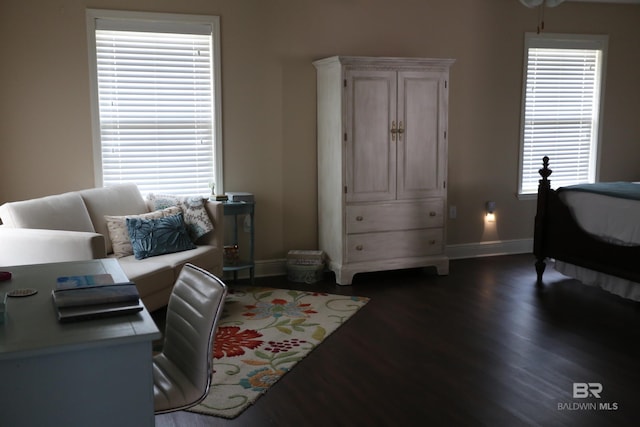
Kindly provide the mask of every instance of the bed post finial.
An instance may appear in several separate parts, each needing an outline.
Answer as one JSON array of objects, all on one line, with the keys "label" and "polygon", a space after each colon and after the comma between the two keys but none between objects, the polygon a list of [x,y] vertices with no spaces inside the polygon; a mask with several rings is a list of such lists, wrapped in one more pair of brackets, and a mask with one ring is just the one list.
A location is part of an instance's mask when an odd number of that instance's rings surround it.
[{"label": "bed post finial", "polygon": [[538,181],[541,185],[545,185],[545,187],[549,187],[549,182],[548,177],[552,174],[552,170],[548,168],[549,162],[549,158],[545,155],[542,160],[543,160],[543,168],[539,170],[539,174],[542,176],[542,180]]}]

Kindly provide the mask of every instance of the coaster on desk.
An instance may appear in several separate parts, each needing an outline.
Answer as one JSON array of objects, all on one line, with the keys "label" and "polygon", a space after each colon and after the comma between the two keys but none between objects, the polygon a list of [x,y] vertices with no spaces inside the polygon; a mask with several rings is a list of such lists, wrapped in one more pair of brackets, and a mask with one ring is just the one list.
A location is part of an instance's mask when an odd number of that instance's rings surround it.
[{"label": "coaster on desk", "polygon": [[21,289],[15,289],[8,292],[7,291],[7,296],[12,297],[25,297],[33,295],[37,293],[37,289],[27,288],[23,288]]}]

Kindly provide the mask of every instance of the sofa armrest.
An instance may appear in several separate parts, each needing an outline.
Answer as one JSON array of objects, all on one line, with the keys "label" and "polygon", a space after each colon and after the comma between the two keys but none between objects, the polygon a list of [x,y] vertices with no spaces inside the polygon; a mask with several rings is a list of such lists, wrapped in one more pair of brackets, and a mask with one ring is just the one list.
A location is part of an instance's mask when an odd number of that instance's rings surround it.
[{"label": "sofa armrest", "polygon": [[214,230],[201,237],[196,243],[199,244],[208,244],[222,249],[224,245],[224,217],[223,204],[220,202],[207,200],[205,203],[206,210],[213,224]]},{"label": "sofa armrest", "polygon": [[93,259],[106,258],[105,240],[103,235],[91,232],[68,231],[64,230],[34,229],[4,227],[0,226],[0,265],[21,265],[43,263],[86,260]]}]

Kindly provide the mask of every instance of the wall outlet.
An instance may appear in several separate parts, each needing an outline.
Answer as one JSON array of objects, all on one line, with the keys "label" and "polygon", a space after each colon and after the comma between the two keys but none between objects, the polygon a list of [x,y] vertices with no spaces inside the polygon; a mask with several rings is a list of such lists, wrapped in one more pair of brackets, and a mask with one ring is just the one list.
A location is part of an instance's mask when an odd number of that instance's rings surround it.
[{"label": "wall outlet", "polygon": [[456,219],[457,217],[457,208],[455,205],[451,205],[449,208],[449,219]]}]

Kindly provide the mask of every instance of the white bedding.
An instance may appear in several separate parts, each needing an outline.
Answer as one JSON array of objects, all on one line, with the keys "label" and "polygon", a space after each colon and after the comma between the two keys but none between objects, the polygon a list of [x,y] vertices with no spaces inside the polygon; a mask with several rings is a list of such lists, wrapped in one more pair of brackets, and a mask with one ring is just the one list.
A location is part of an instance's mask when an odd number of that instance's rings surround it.
[{"label": "white bedding", "polygon": [[[621,245],[640,245],[640,201],[620,198],[579,191],[561,191],[559,195],[561,200],[568,205],[578,224],[586,231],[607,241]],[[555,269],[565,275],[575,278],[588,285],[598,286],[614,294],[640,302],[640,284],[556,260]]]}]

